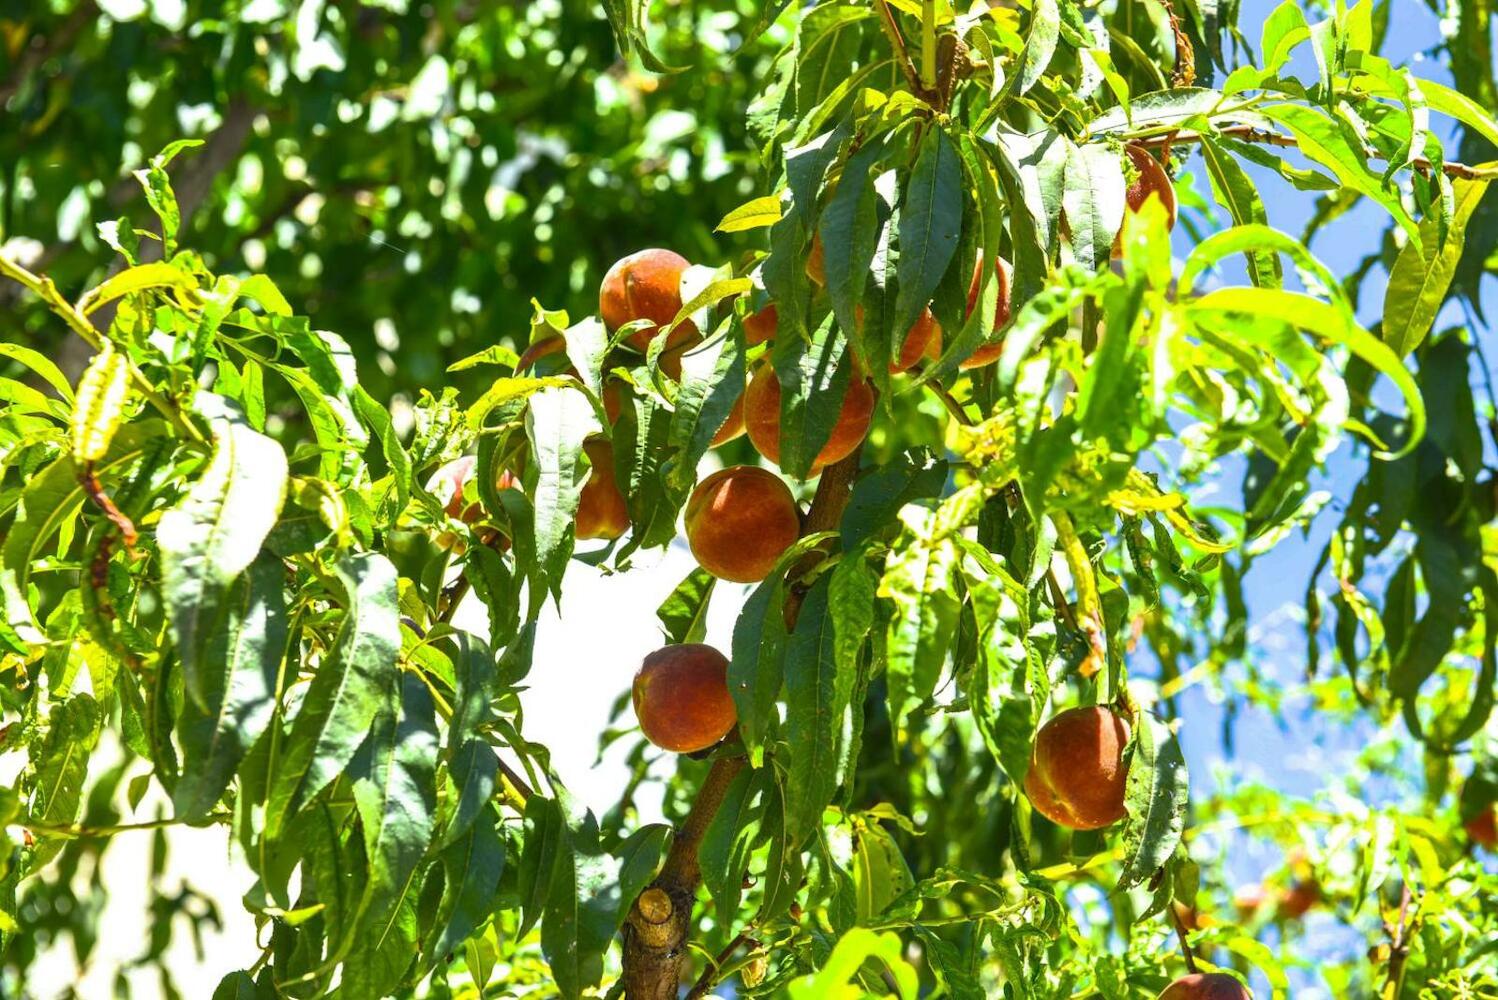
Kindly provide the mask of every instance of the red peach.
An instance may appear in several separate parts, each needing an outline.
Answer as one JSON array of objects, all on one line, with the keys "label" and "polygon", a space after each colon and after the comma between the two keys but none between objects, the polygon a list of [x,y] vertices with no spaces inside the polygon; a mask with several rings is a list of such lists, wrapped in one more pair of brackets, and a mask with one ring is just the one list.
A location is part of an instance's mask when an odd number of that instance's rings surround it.
[{"label": "red peach", "polygon": [[[848,385],[839,414],[829,439],[812,462],[810,475],[852,453],[866,436],[872,422],[875,399],[873,387],[867,380],[855,374]],[[744,405],[745,422],[750,440],[761,455],[778,464],[780,451],[780,420],[781,388],[772,366],[764,363],[756,372],[745,392]]]},{"label": "red peach", "polygon": [[[995,258],[995,267],[997,286],[997,299],[995,308],[994,331],[1001,331],[1010,321],[1012,314],[1011,266],[1001,258]],[[959,365],[960,370],[970,370],[991,364],[999,360],[1003,350],[1002,340],[982,345]],[[969,317],[977,305],[981,290],[981,261],[975,264],[967,299],[966,313]]]},{"label": "red peach", "polygon": [[614,539],[623,534],[630,524],[626,502],[617,485],[614,470],[612,445],[606,438],[594,437],[584,442],[584,450],[592,466],[591,474],[581,490],[575,522],[575,537],[579,539]]},{"label": "red peach", "polygon": [[690,549],[700,565],[715,577],[737,583],[756,583],[766,578],[784,552],[800,537],[800,513],[791,491],[779,477],[766,469],[750,466],[737,466],[720,470],[703,479],[692,492],[685,509],[685,526]]},{"label": "red peach", "polygon": [[[653,324],[630,335],[626,342],[643,353],[663,327],[673,321],[681,309],[680,281],[683,273],[690,265],[686,259],[669,250],[653,248],[636,252],[616,262],[605,275],[600,291],[600,316],[611,333],[626,324],[638,320],[648,320]],[[691,322],[684,322],[672,332],[672,345],[688,340],[698,333]]]},{"label": "red peach", "polygon": [[1123,753],[1131,731],[1126,720],[1104,707],[1080,707],[1061,712],[1042,727],[1036,737],[1025,789],[1035,809],[1057,824],[1079,830],[1099,829],[1114,824],[1126,815],[1124,800],[1126,774]]},{"label": "red peach", "polygon": [[1235,978],[1227,974],[1215,973],[1200,974],[1195,973],[1176,980],[1160,994],[1158,1000],[1253,1000],[1251,992]]},{"label": "red peach", "polygon": [[728,660],[713,647],[701,644],[683,644],[663,647],[646,656],[633,681],[632,698],[635,712],[643,733],[650,742],[663,749],[681,753],[697,752],[717,744],[732,730],[736,722],[736,709],[727,684]]}]

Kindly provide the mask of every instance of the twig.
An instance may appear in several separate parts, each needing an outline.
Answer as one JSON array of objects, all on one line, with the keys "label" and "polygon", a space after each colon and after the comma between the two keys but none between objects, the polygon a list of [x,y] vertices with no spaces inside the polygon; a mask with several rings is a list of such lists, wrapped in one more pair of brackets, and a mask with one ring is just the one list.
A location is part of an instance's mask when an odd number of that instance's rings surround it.
[{"label": "twig", "polygon": [[[34,274],[0,253],[0,274],[13,279],[36,295],[83,340],[96,351],[102,349],[103,339],[86,317],[62,296],[50,278]],[[142,397],[177,427],[190,440],[199,444],[206,444],[206,438],[181,412],[171,401],[161,394],[132,361],[129,364],[129,373]]]},{"label": "twig", "polygon": [[921,78],[909,54],[908,49],[890,8],[886,0],[876,0],[874,5],[880,16],[880,23],[894,50],[898,62],[912,90],[920,91],[924,89],[921,83]]},{"label": "twig", "polygon": [[736,950],[749,940],[748,932],[740,932],[729,943],[712,961],[711,965],[705,967],[695,983],[686,995],[685,1000],[698,1000],[706,995],[716,982],[719,972]]},{"label": "twig", "polygon": [[936,5],[935,0],[923,0],[922,14],[921,81],[923,89],[928,92],[934,90],[937,84]]},{"label": "twig", "polygon": [[924,384],[942,403],[952,417],[964,426],[973,426],[974,422],[961,405],[944,386],[937,382],[931,381]]},{"label": "twig", "polygon": [[1413,899],[1407,883],[1402,886],[1397,928],[1387,928],[1391,941],[1388,965],[1388,975],[1382,995],[1385,1000],[1396,1000],[1401,994],[1409,948],[1408,940],[1410,928],[1407,922],[1409,905]]},{"label": "twig", "polygon": [[[1174,143],[1200,143],[1209,138],[1224,137],[1255,143],[1298,149],[1300,144],[1294,137],[1248,125],[1233,125],[1209,134],[1194,131],[1154,130],[1147,134],[1127,139],[1131,144],[1147,147],[1164,147]],[[1441,165],[1442,172],[1448,176],[1466,179],[1498,179],[1498,167],[1476,167],[1454,162],[1448,162]],[[1429,173],[1436,167],[1427,157],[1417,157],[1411,161],[1410,167],[1421,173]],[[1370,159],[1383,160],[1385,156],[1376,149],[1366,148],[1362,152]]]},{"label": "twig", "polygon": [[[748,762],[746,757],[739,755],[715,759],[684,822],[674,836],[666,859],[656,879],[632,904],[624,931],[623,966],[624,996],[629,1000],[677,1000],[693,904],[701,877],[697,851],[702,838],[726,796],[729,787]],[[851,494],[851,485],[859,465],[861,448],[824,470],[802,530],[803,536],[833,529],[838,525]],[[787,625],[793,628],[805,593],[796,588],[786,598]]]},{"label": "twig", "polygon": [[[74,824],[50,824],[29,819],[20,820],[16,824],[33,833],[51,836],[74,838],[90,838],[107,837],[126,832],[152,830],[178,825],[194,825],[176,816],[138,823],[108,825],[91,827]],[[219,823],[232,819],[232,812],[217,812],[207,815],[204,820]]]},{"label": "twig", "polygon": [[496,754],[496,759],[498,763],[498,769],[505,779],[514,789],[523,802],[533,797],[534,793],[524,778],[501,757]]},{"label": "twig", "polygon": [[1188,932],[1176,906],[1173,902],[1167,909],[1169,909],[1188,973],[1195,974],[1198,970],[1193,950],[1188,942]]}]

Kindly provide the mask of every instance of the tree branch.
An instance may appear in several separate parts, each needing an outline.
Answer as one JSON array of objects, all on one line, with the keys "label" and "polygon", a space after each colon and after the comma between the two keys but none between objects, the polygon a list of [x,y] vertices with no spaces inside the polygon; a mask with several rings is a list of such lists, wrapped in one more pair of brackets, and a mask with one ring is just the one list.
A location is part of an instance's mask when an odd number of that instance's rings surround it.
[{"label": "tree branch", "polygon": [[[745,756],[720,757],[714,761],[681,828],[676,833],[659,875],[632,905],[624,931],[623,968],[624,995],[629,1000],[677,1000],[692,910],[701,875],[697,851],[702,838],[721,805],[731,784],[747,764]],[[862,451],[858,450],[824,470],[803,527],[802,536],[836,529],[848,502]],[[787,625],[793,629],[805,592],[797,587],[786,598]]]},{"label": "tree branch", "polygon": [[[1298,149],[1300,144],[1294,137],[1248,125],[1234,125],[1222,129],[1210,135],[1192,131],[1157,131],[1129,140],[1131,144],[1144,147],[1157,148],[1182,143],[1200,143],[1209,138],[1219,136],[1237,139],[1248,142]],[[1477,167],[1455,162],[1441,164],[1441,171],[1448,176],[1466,179],[1498,179],[1498,167]],[[1416,157],[1410,164],[1417,172],[1430,173],[1436,166],[1426,157]],[[1383,154],[1374,149],[1364,149],[1364,155],[1371,159],[1384,160]]]},{"label": "tree branch", "polygon": [[876,0],[874,5],[880,16],[880,24],[890,42],[907,82],[913,91],[919,92],[923,91],[920,75],[909,53],[907,46],[886,0]]}]

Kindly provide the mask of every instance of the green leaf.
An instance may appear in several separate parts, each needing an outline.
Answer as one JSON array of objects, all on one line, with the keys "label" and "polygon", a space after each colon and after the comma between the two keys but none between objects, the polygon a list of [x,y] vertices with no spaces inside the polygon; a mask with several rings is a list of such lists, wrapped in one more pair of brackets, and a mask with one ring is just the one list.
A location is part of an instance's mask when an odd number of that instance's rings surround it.
[{"label": "green leaf", "polygon": [[616,934],[620,899],[620,862],[602,849],[598,842],[598,827],[592,813],[578,806],[559,788],[559,803],[564,825],[564,842],[558,853],[542,922],[541,945],[561,995],[569,1000],[583,996],[583,991],[600,983],[604,971],[603,955]]},{"label": "green leaf", "polygon": [[700,643],[705,636],[707,610],[716,579],[701,567],[695,569],[678,585],[657,610],[657,617],[661,622],[668,641],[673,644]]},{"label": "green leaf", "polygon": [[395,569],[383,555],[349,555],[334,568],[346,597],[343,618],[336,642],[319,663],[305,693],[272,778],[267,819],[267,836],[274,838],[286,822],[345,769],[380,711],[388,711],[396,692],[396,659],[401,646]]},{"label": "green leaf", "polygon": [[886,674],[891,725],[898,739],[902,733],[904,721],[912,707],[932,697],[953,642],[959,610],[953,579],[957,556],[951,541],[936,537],[937,517],[933,511],[912,505],[904,508],[899,515],[906,529],[891,551],[877,593],[895,604],[886,639]]},{"label": "green leaf", "polygon": [[1310,36],[1309,26],[1297,0],[1285,0],[1265,19],[1262,31],[1260,51],[1262,60],[1262,70],[1269,74],[1277,73],[1287,62],[1293,50]]},{"label": "green leaf", "polygon": [[[90,695],[80,694],[53,706],[49,715],[46,735],[32,751],[31,763],[35,773],[28,810],[30,819],[39,825],[64,826],[76,823],[81,812],[90,755],[98,740],[101,719],[98,705]],[[39,830],[39,838],[27,869],[33,872],[46,865],[62,848],[64,841]]]},{"label": "green leaf", "polygon": [[776,719],[775,708],[782,682],[787,631],[783,611],[785,588],[782,574],[778,570],[758,585],[743,606],[733,632],[729,673],[730,690],[736,706],[740,736],[755,768],[761,765],[767,736]]},{"label": "green leaf", "polygon": [[447,878],[426,948],[428,965],[444,962],[446,955],[456,950],[495,910],[495,903],[506,860],[505,842],[497,833],[493,811],[485,808],[463,837],[442,851],[441,860]]},{"label": "green leaf", "polygon": [[1182,752],[1174,733],[1166,726],[1145,712],[1139,714],[1134,733],[1132,755],[1128,762],[1125,802],[1130,817],[1123,843],[1126,860],[1118,882],[1120,891],[1142,884],[1164,866],[1179,844],[1184,827],[1189,790],[1189,776]]},{"label": "green leaf", "polygon": [[63,400],[71,404],[73,400],[73,392],[66,377],[53,361],[36,350],[13,343],[0,342],[0,357],[10,358],[29,368],[56,390]]},{"label": "green leaf", "polygon": [[1124,219],[1126,183],[1119,155],[1115,149],[1102,145],[1071,146],[1065,168],[1062,202],[1071,233],[1072,246],[1079,263],[1088,270],[1098,270],[1110,260],[1113,243]]},{"label": "green leaf", "polygon": [[176,815],[189,820],[204,817],[218,802],[242,759],[275,717],[278,678],[288,639],[284,589],[285,569],[280,560],[263,555],[230,585],[203,651],[203,702],[187,699],[178,722],[178,740],[183,756],[183,772],[172,794]]},{"label": "green leaf", "polygon": [[1278,105],[1264,108],[1265,115],[1289,129],[1294,136],[1301,152],[1310,159],[1327,167],[1342,185],[1365,196],[1385,208],[1412,240],[1418,242],[1420,238],[1418,228],[1400,201],[1397,189],[1385,183],[1381,175],[1370,170],[1365,153],[1352,142],[1343,126],[1318,111],[1300,105]]},{"label": "green leaf", "polygon": [[[45,545],[66,526],[72,525],[85,498],[78,468],[67,454],[28,479],[21,492],[16,513],[0,549],[0,588],[5,600],[6,622],[25,642],[42,643],[47,640],[35,620],[28,595],[30,576]],[[95,474],[103,484],[110,482],[170,435],[164,422],[146,419],[121,428],[114,437],[107,455],[95,464]]]},{"label": "green leaf", "polygon": [[681,378],[669,427],[668,443],[675,453],[668,476],[671,487],[685,494],[696,480],[697,466],[719,429],[723,427],[735,405],[742,397],[746,382],[746,374],[742,331],[735,327],[684,353],[681,358]]},{"label": "green leaf", "polygon": [[703,882],[712,898],[718,915],[737,914],[743,891],[743,882],[760,829],[760,822],[764,809],[763,788],[768,772],[763,769],[742,768],[730,784],[722,803],[704,832],[698,853]]},{"label": "green leaf", "polygon": [[962,230],[963,212],[963,173],[958,150],[940,128],[930,128],[922,140],[919,154],[904,193],[898,224],[899,255],[897,268],[898,288],[893,314],[885,319],[885,327],[893,332],[892,345],[903,343],[904,334],[915,322],[932,297],[952,262]]},{"label": "green leaf", "polygon": [[778,194],[771,194],[754,199],[729,212],[716,227],[715,231],[725,233],[739,232],[771,226],[781,218],[781,202]]},{"label": "green leaf", "polygon": [[785,335],[776,339],[773,356],[774,373],[781,386],[781,405],[778,464],[787,475],[801,479],[807,478],[817,456],[826,445],[838,420],[853,374],[854,360],[847,348],[847,339],[829,314],[809,339]]},{"label": "green leaf", "polygon": [[[1236,225],[1268,225],[1267,212],[1256,187],[1242,166],[1217,143],[1205,136],[1200,147],[1207,167],[1215,200],[1226,208]],[[1276,288],[1282,286],[1282,271],[1278,255],[1261,249],[1244,250],[1250,277],[1256,286]]]},{"label": "green leaf", "polygon": [[435,777],[438,742],[433,700],[424,682],[411,672],[400,674],[399,718],[391,711],[378,712],[371,730],[350,765],[354,803],[360,818],[371,875],[353,948],[344,964],[344,988],[352,996],[385,996],[395,989],[412,959],[420,933],[415,911],[425,854],[434,837],[436,808]]},{"label": "green leaf", "polygon": [[526,420],[526,429],[536,470],[537,484],[533,493],[536,558],[554,588],[559,588],[561,573],[571,553],[575,520],[580,494],[589,471],[583,451],[583,441],[602,426],[588,397],[577,389],[568,387],[542,388],[531,397]]},{"label": "green leaf", "polygon": [[382,454],[389,471],[395,495],[393,510],[388,521],[393,522],[395,516],[404,511],[409,501],[412,472],[410,458],[401,444],[387,410],[375,401],[361,385],[355,385],[352,397],[356,409],[363,422],[374,433],[380,444]]},{"label": "green leaf", "polygon": [[785,782],[785,829],[788,843],[800,844],[819,826],[822,813],[855,762],[850,759],[850,713],[860,713],[863,706],[850,704],[856,675],[838,665],[836,629],[829,604],[830,576],[823,575],[806,594],[795,629],[787,642],[784,663],[786,695],[786,739],[789,750]]},{"label": "green leaf", "polygon": [[1424,341],[1440,311],[1465,248],[1466,228],[1486,192],[1489,183],[1488,179],[1472,180],[1459,178],[1452,182],[1456,205],[1443,236],[1440,221],[1429,217],[1420,223],[1420,240],[1406,243],[1393,264],[1385,294],[1382,339],[1400,358],[1410,354]]},{"label": "green leaf", "polygon": [[1056,51],[1060,36],[1061,13],[1055,0],[1036,0],[1031,13],[1029,34],[1026,40],[1021,66],[1015,78],[1017,93],[1023,95],[1033,88],[1048,67]]},{"label": "green leaf", "polygon": [[202,394],[198,409],[209,416],[215,445],[211,461],[181,503],[162,514],[156,535],[162,558],[162,585],[190,698],[207,711],[206,676],[215,667],[204,658],[228,586],[252,563],[280,513],[287,482],[287,461],[279,443],[255,431],[216,397]]},{"label": "green leaf", "polygon": [[[1424,401],[1412,376],[1398,357],[1383,343],[1348,319],[1344,311],[1305,295],[1276,289],[1242,288],[1224,288],[1209,293],[1190,305],[1190,311],[1208,325],[1221,322],[1212,314],[1233,312],[1273,318],[1300,329],[1308,330],[1336,344],[1347,347],[1353,354],[1390,379],[1402,395],[1408,408],[1409,432],[1399,450],[1382,457],[1398,458],[1411,452],[1425,434],[1426,418]],[[1252,335],[1251,329],[1239,326],[1240,333]]]},{"label": "green leaf", "polygon": [[[619,863],[618,898],[622,901],[633,901],[645,889],[654,878],[665,855],[673,827],[664,823],[652,823],[641,827],[632,833],[615,851]],[[620,906],[616,919],[620,927],[628,913],[628,906]]]}]

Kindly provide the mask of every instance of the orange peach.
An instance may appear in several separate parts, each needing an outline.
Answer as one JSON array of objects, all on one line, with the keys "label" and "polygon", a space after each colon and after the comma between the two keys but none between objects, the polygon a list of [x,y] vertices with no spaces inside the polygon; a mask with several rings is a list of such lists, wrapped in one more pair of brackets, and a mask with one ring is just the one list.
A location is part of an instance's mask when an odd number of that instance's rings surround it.
[{"label": "orange peach", "polygon": [[737,438],[746,432],[744,413],[744,394],[740,393],[723,424],[710,441],[710,447],[719,447]]},{"label": "orange peach", "polygon": [[[997,286],[997,299],[995,309],[994,330],[999,331],[1009,324],[1012,315],[1011,272],[1009,264],[1001,258],[995,258],[995,267]],[[958,366],[962,370],[971,370],[991,364],[999,360],[1003,350],[1003,344],[1002,340],[982,345]],[[977,305],[981,290],[981,259],[975,266],[968,294],[966,313],[969,317]]]},{"label": "orange peach", "polygon": [[774,338],[778,324],[778,311],[774,303],[769,303],[761,309],[745,317],[743,323],[746,348],[765,343]]},{"label": "orange peach", "polygon": [[717,471],[702,480],[692,492],[685,509],[685,526],[690,549],[700,565],[715,577],[737,583],[756,583],[766,578],[784,552],[796,541],[800,532],[800,513],[790,489],[775,473],[753,466],[736,466]]},{"label": "orange peach", "polygon": [[1230,975],[1218,973],[1193,973],[1175,981],[1160,994],[1158,1000],[1253,1000],[1251,992],[1240,982]]},{"label": "orange peach", "polygon": [[[846,391],[839,414],[829,439],[813,460],[810,473],[814,474],[852,453],[866,436],[872,422],[875,400],[874,388],[868,381],[855,373]],[[744,400],[744,417],[750,440],[762,456],[779,464],[781,387],[772,366],[765,364],[760,366],[746,390]]]},{"label": "orange peach", "polygon": [[[1170,177],[1160,162],[1143,147],[1132,145],[1126,147],[1126,152],[1136,172],[1136,176],[1130,182],[1126,190],[1127,212],[1138,212],[1151,196],[1158,196],[1167,212],[1167,229],[1173,228],[1178,215],[1178,202]],[[1122,256],[1122,241],[1123,231],[1121,227],[1113,243],[1112,256],[1117,257]]]},{"label": "orange peach", "polygon": [[1284,919],[1299,919],[1312,909],[1321,899],[1321,888],[1314,878],[1310,878],[1297,881],[1280,893],[1276,908],[1276,915]]},{"label": "orange peach", "polygon": [[910,370],[924,357],[934,360],[940,357],[942,346],[942,330],[928,306],[922,312],[907,333],[898,355],[889,365],[889,374],[899,374]]},{"label": "orange peach", "polygon": [[1127,771],[1122,756],[1130,734],[1129,724],[1117,714],[1104,707],[1079,707],[1059,713],[1038,731],[1024,788],[1035,809],[1058,825],[1080,830],[1099,829],[1113,824],[1125,817],[1124,791]]},{"label": "orange peach", "polygon": [[601,437],[594,437],[584,442],[584,450],[592,466],[591,474],[581,490],[575,522],[575,537],[579,539],[614,539],[622,535],[629,526],[630,520],[625,499],[618,487],[615,477],[611,442]]},{"label": "orange peach", "polygon": [[736,709],[727,684],[728,660],[713,647],[701,644],[668,645],[647,655],[635,676],[632,687],[633,706],[643,733],[650,742],[663,749],[681,753],[691,753],[714,746],[732,730],[736,722]]},{"label": "orange peach", "polygon": [[813,238],[808,256],[804,265],[807,276],[816,284],[820,286],[826,286],[825,259],[825,251],[820,235],[816,234]]},{"label": "orange peach", "polygon": [[[647,320],[654,324],[630,334],[627,343],[643,353],[663,327],[671,322],[682,308],[680,285],[682,274],[690,265],[686,259],[669,250],[652,248],[636,252],[616,262],[605,275],[600,291],[600,316],[611,333],[626,324],[638,320]],[[692,323],[684,322],[673,331],[671,344],[683,342],[695,336],[698,332]]]}]

